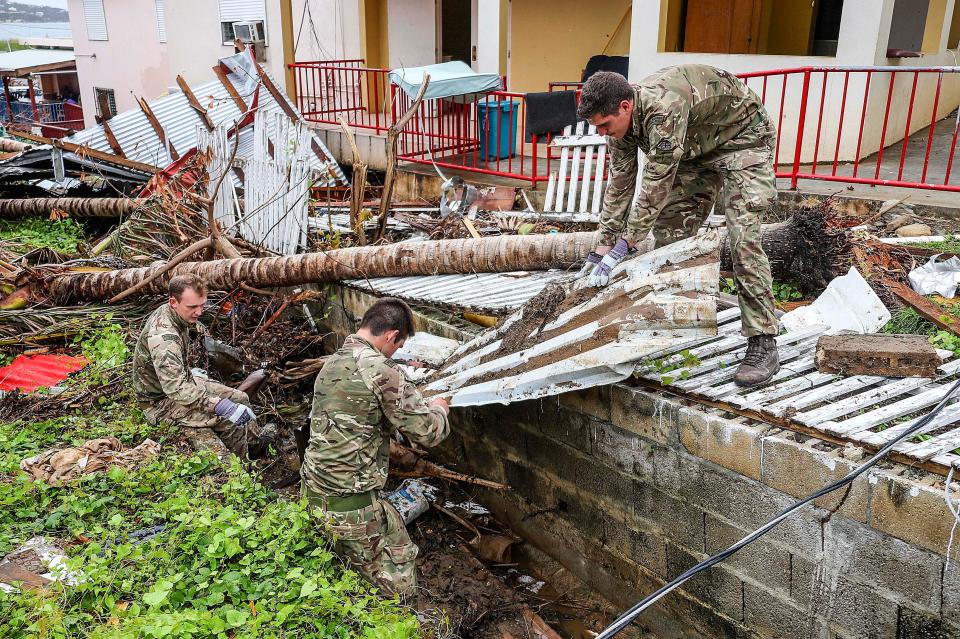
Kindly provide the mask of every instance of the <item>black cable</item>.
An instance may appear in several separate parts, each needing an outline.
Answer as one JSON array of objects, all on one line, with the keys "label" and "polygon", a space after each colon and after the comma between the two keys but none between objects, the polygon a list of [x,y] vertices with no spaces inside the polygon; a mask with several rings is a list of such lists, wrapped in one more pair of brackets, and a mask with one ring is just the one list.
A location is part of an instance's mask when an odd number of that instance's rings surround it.
[{"label": "black cable", "polygon": [[722,561],[768,532],[800,508],[826,494],[851,483],[859,476],[877,463],[902,441],[911,436],[928,424],[946,405],[948,401],[960,387],[960,380],[957,380],[936,406],[913,426],[883,446],[873,457],[858,468],[834,483],[824,487],[792,505],[758,529],[728,548],[712,556],[691,568],[626,611],[599,634],[595,639],[612,639],[629,625],[643,612],[661,598],[700,572]]}]

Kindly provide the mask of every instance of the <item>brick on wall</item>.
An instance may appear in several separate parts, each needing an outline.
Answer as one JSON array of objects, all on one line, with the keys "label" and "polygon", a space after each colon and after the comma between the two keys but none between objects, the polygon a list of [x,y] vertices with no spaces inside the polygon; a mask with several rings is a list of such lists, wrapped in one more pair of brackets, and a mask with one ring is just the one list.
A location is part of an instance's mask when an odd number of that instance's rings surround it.
[{"label": "brick on wall", "polygon": [[[748,576],[784,596],[790,597],[792,569],[790,551],[764,538],[760,538],[725,560],[725,564],[742,576]],[[750,532],[730,525],[714,516],[707,514],[705,526],[706,554],[712,555],[724,550],[737,542]]]},{"label": "brick on wall", "polygon": [[870,480],[873,484],[870,523],[876,529],[920,547],[945,556],[948,543],[955,520],[948,510],[943,497],[942,489],[897,477],[887,473],[871,473]]},{"label": "brick on wall", "polygon": [[646,438],[665,445],[674,445],[677,441],[677,428],[679,407],[673,402],[661,402],[642,390],[618,384],[611,387],[611,422],[618,427],[634,432]]},{"label": "brick on wall", "polygon": [[761,470],[762,448],[761,439],[764,428],[736,423],[730,420],[682,406],[679,410],[679,436],[681,445],[692,455],[705,459],[745,476],[760,480]]}]

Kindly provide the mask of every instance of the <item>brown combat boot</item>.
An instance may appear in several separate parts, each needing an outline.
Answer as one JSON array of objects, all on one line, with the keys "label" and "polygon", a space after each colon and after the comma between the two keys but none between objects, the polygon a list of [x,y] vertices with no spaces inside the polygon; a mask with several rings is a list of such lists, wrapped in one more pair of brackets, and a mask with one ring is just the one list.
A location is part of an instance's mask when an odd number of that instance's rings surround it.
[{"label": "brown combat boot", "polygon": [[267,378],[268,375],[264,369],[257,369],[251,373],[237,386],[237,390],[244,392],[252,401]]},{"label": "brown combat boot", "polygon": [[736,384],[743,387],[758,385],[768,381],[780,370],[779,359],[774,335],[756,335],[748,338],[748,344],[745,356],[741,362],[734,379]]}]

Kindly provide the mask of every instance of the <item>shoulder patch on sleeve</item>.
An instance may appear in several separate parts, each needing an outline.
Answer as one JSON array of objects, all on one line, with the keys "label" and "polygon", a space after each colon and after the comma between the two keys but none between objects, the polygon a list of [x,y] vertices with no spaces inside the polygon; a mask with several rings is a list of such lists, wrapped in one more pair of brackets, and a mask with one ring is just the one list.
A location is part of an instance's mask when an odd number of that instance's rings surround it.
[{"label": "shoulder patch on sleeve", "polygon": [[672,139],[664,138],[658,143],[656,148],[661,151],[666,151],[668,152],[673,150],[675,145]]},{"label": "shoulder patch on sleeve", "polygon": [[664,115],[654,115],[649,119],[648,124],[651,126],[659,126],[663,124],[666,119]]}]

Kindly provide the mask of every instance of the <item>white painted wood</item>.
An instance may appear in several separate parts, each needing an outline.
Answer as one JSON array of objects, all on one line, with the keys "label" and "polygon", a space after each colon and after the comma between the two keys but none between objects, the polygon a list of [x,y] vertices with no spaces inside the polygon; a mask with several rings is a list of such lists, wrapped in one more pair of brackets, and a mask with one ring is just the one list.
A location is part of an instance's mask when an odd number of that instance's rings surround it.
[{"label": "white painted wood", "polygon": [[604,182],[604,177],[606,153],[606,144],[598,145],[598,154],[595,175],[593,195],[593,199],[591,207],[591,212],[596,213],[600,212]]},{"label": "white painted wood", "polygon": [[[805,425],[812,426],[854,413],[930,384],[932,380],[928,378],[910,377],[901,379],[894,379],[851,397],[846,398],[842,401],[835,402],[813,410],[796,415],[792,418]],[[947,375],[957,372],[960,368],[960,360],[954,360],[941,366],[940,370]]]},{"label": "white painted wood", "polygon": [[829,433],[841,436],[872,428],[879,425],[933,405],[937,403],[942,399],[947,387],[940,385],[933,385],[920,393],[840,422],[827,422],[817,426]]},{"label": "white painted wood", "polygon": [[551,204],[554,200],[557,176],[555,172],[550,172],[546,193],[544,210],[546,211],[551,208]]},{"label": "white painted wood", "polygon": [[[571,164],[570,180],[568,188],[568,194],[566,206],[563,210],[569,212],[576,211],[576,197],[579,191],[578,182],[580,175],[580,163],[582,148],[580,145],[573,148]],[[578,122],[576,126],[576,131],[579,136],[583,131],[583,122]]]},{"label": "white painted wood", "polygon": [[580,213],[589,213],[590,199],[590,188],[593,183],[591,171],[592,167],[593,156],[595,152],[595,146],[592,145],[585,148],[584,165],[583,172],[581,178],[581,189],[578,209]]},{"label": "white painted wood", "polygon": [[[721,399],[737,406],[746,407],[752,402],[747,401],[745,391],[751,389],[740,387],[733,382],[725,383],[696,391],[702,395],[711,399]],[[777,383],[796,376],[812,369],[815,361],[809,355],[790,362],[783,363],[779,372],[768,382],[769,386],[755,393],[771,393],[778,385]],[[782,397],[790,393],[790,392],[778,396]]]},{"label": "white painted wood", "polygon": [[801,409],[871,386],[883,381],[885,378],[881,376],[858,376],[837,380],[837,376],[833,376],[837,381],[811,390],[775,403],[766,407],[765,410],[780,417],[786,414],[792,414]]},{"label": "white painted wood", "polygon": [[558,136],[551,141],[551,146],[558,147],[578,147],[604,145],[606,144],[606,136],[596,134],[596,128],[590,125],[588,133],[569,136]]},{"label": "white painted wood", "polygon": [[[564,147],[561,152],[560,167],[557,180],[556,191],[556,200],[551,209],[559,212],[563,211],[564,195],[566,184],[567,173],[570,151],[569,147]],[[565,135],[569,135],[571,127],[568,125],[563,131]]]},{"label": "white painted wood", "polygon": [[[879,447],[891,441],[906,431],[911,429],[922,417],[918,417],[878,432],[868,431],[860,431],[853,434],[850,438],[868,445]],[[956,403],[947,406],[916,434],[926,433],[960,420],[960,404]],[[903,451],[910,447],[910,442],[902,443],[895,448]]]}]

